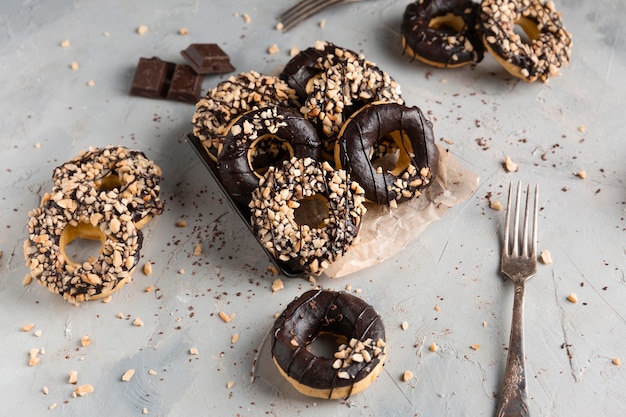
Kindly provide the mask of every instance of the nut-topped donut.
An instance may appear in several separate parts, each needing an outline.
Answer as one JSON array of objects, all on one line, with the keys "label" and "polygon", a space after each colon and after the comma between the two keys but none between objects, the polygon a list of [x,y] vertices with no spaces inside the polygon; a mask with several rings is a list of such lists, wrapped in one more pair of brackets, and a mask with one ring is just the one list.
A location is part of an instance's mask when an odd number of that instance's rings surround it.
[{"label": "nut-topped donut", "polygon": [[[365,106],[350,117],[341,129],[335,150],[336,166],[347,170],[351,177],[361,185],[365,191],[367,199],[377,204],[388,204],[392,206],[420,195],[422,190],[437,176],[439,152],[434,140],[431,122],[426,119],[418,107],[409,107],[396,103],[376,102]],[[386,138],[391,138],[399,148],[398,161],[392,166],[374,166],[371,159],[372,149],[377,143]]]},{"label": "nut-topped donut", "polygon": [[471,0],[420,0],[409,4],[405,10],[401,26],[402,42],[405,51],[412,57],[432,66],[454,68],[481,61],[484,53],[484,48],[476,29],[476,21],[479,5]]},{"label": "nut-topped donut", "polygon": [[[59,294],[74,304],[107,296],[131,280],[131,272],[139,260],[139,253],[143,237],[141,232],[136,226],[127,201],[110,192],[112,198],[106,198],[106,192],[98,194],[94,188],[85,188],[85,192],[94,199],[91,204],[79,204],[73,196],[60,191],[59,187],[54,187],[52,192],[44,195],[41,206],[29,213],[28,230],[29,236],[24,245],[24,255],[32,277],[51,291]],[[66,251],[67,245],[77,238],[99,241],[101,245],[99,255],[86,260],[73,260]]]},{"label": "nut-topped donut", "polygon": [[214,155],[221,137],[226,133],[228,126],[233,119],[245,112],[270,105],[289,107],[297,98],[294,90],[277,77],[261,74],[255,71],[235,75],[220,83],[196,103],[196,110],[192,120],[194,135],[203,141],[210,155]]},{"label": "nut-topped donut", "polygon": [[[281,164],[283,160],[288,160],[294,157],[319,159],[321,143],[313,126],[299,113],[293,109],[274,106],[269,106],[247,112],[240,116],[231,123],[226,134],[222,138],[218,153],[218,168],[223,185],[233,198],[245,204],[249,203],[252,192],[258,185],[264,169],[270,165]],[[256,163],[263,158],[264,162]]]},{"label": "nut-topped donut", "polygon": [[[300,393],[313,397],[333,399],[346,398],[367,388],[381,371],[386,357],[385,338],[385,329],[381,318],[371,305],[351,294],[320,289],[308,291],[290,303],[274,323],[272,330],[272,356],[279,371]],[[332,357],[317,356],[311,349],[311,345],[319,336],[325,334],[336,336],[341,341]]]},{"label": "nut-topped donut", "polygon": [[[160,214],[163,210],[163,204],[159,196],[160,192],[161,170],[157,164],[147,158],[143,152],[126,148],[122,146],[110,146],[101,148],[90,148],[69,161],[54,169],[52,178],[55,186],[81,204],[91,205],[102,191],[107,192],[112,191],[117,194],[117,198],[122,199],[126,202],[138,229],[144,225],[154,216]],[[96,190],[95,194],[90,193],[91,189]]]},{"label": "nut-topped donut", "polygon": [[[483,0],[480,7],[480,28],[484,45],[496,58],[510,74],[530,83],[538,79],[545,82],[551,77],[559,74],[559,69],[568,65],[570,57],[572,42],[571,36],[563,26],[560,13],[556,11],[553,1],[544,2],[540,0]],[[515,31],[516,26],[521,27],[529,40],[526,40]]]},{"label": "nut-topped donut", "polygon": [[309,158],[293,158],[278,167],[271,166],[259,182],[258,188],[254,190],[249,206],[252,212],[252,227],[260,242],[274,258],[288,266],[290,270],[319,274],[346,251],[354,241],[360,227],[361,219],[366,210],[362,203],[364,199],[363,190],[357,183],[352,181],[345,171],[333,169],[328,162],[319,162]]}]

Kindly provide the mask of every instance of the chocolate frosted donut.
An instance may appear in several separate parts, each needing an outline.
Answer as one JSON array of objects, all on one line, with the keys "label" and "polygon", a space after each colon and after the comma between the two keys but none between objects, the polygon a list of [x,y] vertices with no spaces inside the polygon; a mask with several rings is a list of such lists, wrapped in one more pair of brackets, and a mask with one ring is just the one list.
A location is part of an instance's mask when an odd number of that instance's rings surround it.
[{"label": "chocolate frosted donut", "polygon": [[264,169],[271,165],[277,165],[293,157],[318,159],[320,154],[320,141],[314,128],[300,113],[292,109],[274,106],[270,106],[248,112],[238,117],[230,126],[220,145],[218,152],[218,168],[223,185],[233,198],[245,204],[249,203],[253,190],[257,188]]},{"label": "chocolate frosted donut", "polygon": [[[346,398],[367,388],[380,372],[386,357],[384,325],[381,318],[371,305],[359,298],[347,293],[320,289],[308,291],[290,303],[274,323],[272,330],[272,356],[281,374],[301,393],[312,397],[333,399]],[[330,334],[338,337],[341,341],[332,357],[317,356],[308,347],[322,334]]]},{"label": "chocolate frosted donut", "polygon": [[334,261],[347,251],[352,244],[360,228],[361,220],[366,210],[362,203],[364,199],[363,190],[357,183],[352,181],[345,171],[333,169],[328,162],[319,162],[309,158],[300,159],[294,157],[279,167],[271,166],[259,182],[258,188],[254,190],[249,206],[252,212],[252,227],[260,242],[274,258],[288,266],[288,270],[319,274]]},{"label": "chocolate frosted donut", "polygon": [[[142,232],[136,228],[132,214],[124,200],[106,198],[102,192],[99,197],[93,188],[85,191],[94,199],[92,204],[79,204],[73,196],[62,192],[57,185],[51,192],[44,195],[41,206],[29,213],[28,230],[29,236],[24,245],[24,255],[32,277],[51,291],[60,295],[74,304],[107,296],[131,280],[131,273],[139,259],[139,253],[143,237]],[[100,241],[102,245],[98,256],[84,261],[73,260],[66,252],[67,245],[78,238]]]},{"label": "chocolate frosted donut", "polygon": [[163,212],[163,204],[159,197],[160,193],[161,170],[159,166],[147,158],[143,152],[126,148],[121,146],[109,146],[101,148],[90,148],[69,161],[54,169],[52,177],[54,184],[62,192],[70,196],[80,205],[91,205],[98,198],[100,193],[104,192],[107,199],[124,201],[133,217],[137,227],[141,228],[153,217]]},{"label": "chocolate frosted donut", "polygon": [[194,135],[203,141],[210,155],[214,155],[221,138],[226,132],[230,123],[238,116],[248,111],[271,105],[289,107],[298,100],[295,91],[279,78],[252,71],[230,77],[208,92],[205,97],[196,103],[196,110],[192,119]]},{"label": "chocolate frosted donut", "polygon": [[484,48],[476,29],[476,19],[479,5],[471,0],[419,0],[408,5],[405,10],[401,27],[402,43],[405,51],[411,56],[431,66],[454,68],[481,61],[484,54]]},{"label": "chocolate frosted donut", "polygon": [[[487,50],[494,55],[500,64],[512,75],[528,82],[532,82],[539,79],[545,82],[551,77],[559,74],[559,68],[567,66],[570,58],[572,42],[570,33],[564,28],[561,18],[561,14],[555,10],[553,1],[544,2],[540,0],[483,0],[480,7],[480,29],[483,42]],[[515,31],[516,26],[521,27],[527,36],[527,41]]]},{"label": "chocolate frosted donut", "polygon": [[[427,187],[437,174],[439,151],[434,141],[432,125],[424,116],[419,108],[406,106],[394,103],[377,102],[367,105],[353,115],[343,126],[335,150],[336,166],[348,171],[351,177],[363,187],[367,199],[377,204],[388,204],[392,206],[420,195],[423,188]],[[373,166],[371,158],[373,147],[379,142],[391,138],[399,148],[398,160],[393,167]]]}]

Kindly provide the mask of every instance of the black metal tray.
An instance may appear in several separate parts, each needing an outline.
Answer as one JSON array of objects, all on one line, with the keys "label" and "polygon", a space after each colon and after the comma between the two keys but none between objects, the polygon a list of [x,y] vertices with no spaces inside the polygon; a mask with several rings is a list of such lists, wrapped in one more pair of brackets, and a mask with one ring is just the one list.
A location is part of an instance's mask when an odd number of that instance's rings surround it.
[{"label": "black metal tray", "polygon": [[[226,199],[254,237],[256,237],[251,225],[251,211],[249,207],[234,200],[223,186],[220,176],[216,161],[211,158],[198,137],[190,133],[187,138],[192,147],[208,169],[211,176],[219,186]],[[292,278],[300,277],[306,275],[306,271],[302,270],[296,270],[291,266],[277,259],[269,253],[265,247],[257,240],[260,247],[280,272],[287,277]]]}]

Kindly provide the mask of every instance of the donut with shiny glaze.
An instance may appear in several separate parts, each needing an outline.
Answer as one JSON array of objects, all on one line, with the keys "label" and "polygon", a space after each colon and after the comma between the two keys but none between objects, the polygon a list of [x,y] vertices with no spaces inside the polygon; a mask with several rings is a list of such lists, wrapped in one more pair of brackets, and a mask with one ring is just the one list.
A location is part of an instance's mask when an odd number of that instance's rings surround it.
[{"label": "donut with shiny glaze", "polygon": [[[483,0],[480,6],[480,27],[481,37],[486,48],[510,74],[527,82],[533,82],[538,79],[545,82],[551,77],[558,75],[560,68],[568,65],[570,59],[572,43],[571,35],[563,26],[561,15],[556,9],[552,1],[544,2],[540,0]],[[527,39],[514,31],[519,25],[526,35]]]},{"label": "donut with shiny glaze", "polygon": [[[417,197],[421,194],[421,190],[428,186],[437,174],[439,152],[434,140],[432,125],[424,116],[418,107],[409,107],[395,103],[377,102],[365,106],[350,117],[341,129],[335,150],[335,162],[337,167],[347,170],[351,177],[363,187],[367,199],[377,204],[388,204],[393,207],[398,203]],[[399,148],[398,160],[393,167],[374,166],[371,159],[372,149],[378,142],[391,138]]]},{"label": "donut with shiny glaze", "polygon": [[[263,169],[273,164],[281,164],[284,159],[288,160],[294,157],[319,159],[321,143],[313,126],[299,113],[294,109],[275,106],[268,106],[247,112],[235,119],[229,126],[226,134],[222,138],[217,157],[220,177],[225,188],[234,199],[247,205],[250,200],[252,192],[257,188]],[[280,158],[273,158],[271,153],[262,148],[263,155],[267,157],[261,167],[255,166],[256,156],[261,153],[257,147],[261,148],[270,141],[277,148],[276,154]]]},{"label": "donut with shiny glaze", "polygon": [[[381,371],[386,357],[385,338],[385,329],[381,318],[371,305],[349,293],[319,289],[308,291],[290,303],[276,320],[272,329],[272,357],[280,373],[301,393],[308,396],[331,399],[346,398],[367,388]],[[330,334],[341,340],[333,357],[318,356],[309,349],[319,335]]]},{"label": "donut with shiny glaze", "polygon": [[479,5],[469,0],[420,0],[409,4],[404,11],[401,27],[403,49],[412,57],[432,66],[454,68],[482,61],[484,53],[484,47],[476,30],[476,18],[478,13]]}]

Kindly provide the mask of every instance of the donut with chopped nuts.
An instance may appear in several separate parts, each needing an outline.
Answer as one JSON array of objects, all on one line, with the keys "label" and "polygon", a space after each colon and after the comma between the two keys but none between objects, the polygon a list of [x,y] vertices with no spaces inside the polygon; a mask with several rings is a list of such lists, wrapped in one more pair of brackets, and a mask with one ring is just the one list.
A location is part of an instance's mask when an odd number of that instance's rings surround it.
[{"label": "donut with chopped nuts", "polygon": [[[308,291],[290,303],[276,320],[272,329],[272,357],[280,373],[302,394],[313,397],[332,399],[346,398],[362,391],[370,385],[381,371],[386,357],[385,336],[385,329],[381,318],[374,308],[363,300],[348,293],[320,289]],[[336,337],[338,341],[336,350],[332,357],[319,356],[312,351],[310,347],[320,335],[329,334]]]},{"label": "donut with chopped nuts", "polygon": [[195,136],[202,140],[209,155],[214,158],[218,146],[222,136],[227,132],[228,126],[236,117],[248,111],[271,105],[289,107],[298,100],[295,91],[276,76],[264,75],[254,71],[250,71],[231,77],[220,83],[196,103],[196,109],[192,118],[193,132]]},{"label": "donut with chopped nuts", "polygon": [[160,193],[161,169],[156,163],[148,159],[143,152],[126,148],[122,146],[109,146],[100,148],[93,147],[83,151],[76,157],[54,169],[52,177],[55,186],[75,200],[80,205],[92,205],[101,193],[107,194],[105,198],[112,199],[124,200],[138,228],[143,227],[149,220],[163,211],[163,203],[160,199]]},{"label": "donut with chopped nuts", "polygon": [[[136,227],[133,215],[129,209],[130,203],[123,198],[109,199],[99,195],[93,187],[85,191],[94,198],[93,204],[79,204],[73,196],[62,191],[56,185],[51,192],[45,194],[39,207],[29,213],[28,228],[28,238],[24,244],[24,255],[32,277],[51,291],[60,295],[65,299],[74,304],[107,296],[131,280],[131,273],[138,261],[143,237],[142,232]],[[99,255],[83,261],[73,259],[67,252],[67,246],[77,238],[93,240],[101,243]]]},{"label": "donut with chopped nuts", "polygon": [[279,262],[284,264],[288,270],[309,273],[318,275],[333,262],[346,252],[355,240],[361,224],[361,219],[365,212],[363,189],[342,170],[336,170],[327,162],[321,162],[308,158],[293,158],[279,166],[271,166],[259,182],[258,187],[254,190],[250,204],[252,228],[258,239],[268,252]]},{"label": "donut with chopped nuts", "polygon": [[[430,184],[437,174],[439,152],[434,140],[432,125],[424,116],[418,107],[409,107],[395,103],[377,102],[367,105],[350,117],[340,132],[335,151],[336,166],[344,169],[364,188],[367,199],[377,204],[388,204],[393,207],[397,204],[419,196],[422,190]],[[371,157],[373,148],[379,141],[392,139],[399,148],[397,160],[382,161],[378,164],[373,164]]]},{"label": "donut with chopped nuts", "polygon": [[[527,82],[533,82],[538,79],[546,83],[550,77],[559,75],[559,68],[569,65],[572,43],[571,34],[564,28],[560,13],[556,10],[553,1],[545,2],[541,0],[483,0],[480,6],[480,27],[481,37],[486,48],[510,74]],[[527,39],[515,32],[516,26],[520,26],[526,35]]]},{"label": "donut with chopped nuts", "polygon": [[315,129],[297,110],[275,106],[268,106],[247,112],[237,118],[230,124],[227,132],[222,138],[218,152],[218,168],[221,180],[225,188],[234,199],[245,204],[249,203],[253,190],[257,188],[260,178],[268,166],[279,164],[294,157],[319,159],[321,142]]},{"label": "donut with chopped nuts", "polygon": [[479,5],[471,0],[420,0],[407,5],[401,25],[402,43],[404,50],[412,57],[426,64],[437,67],[455,68],[470,64],[479,62],[483,59],[484,47],[476,30],[476,18],[478,13]]}]

